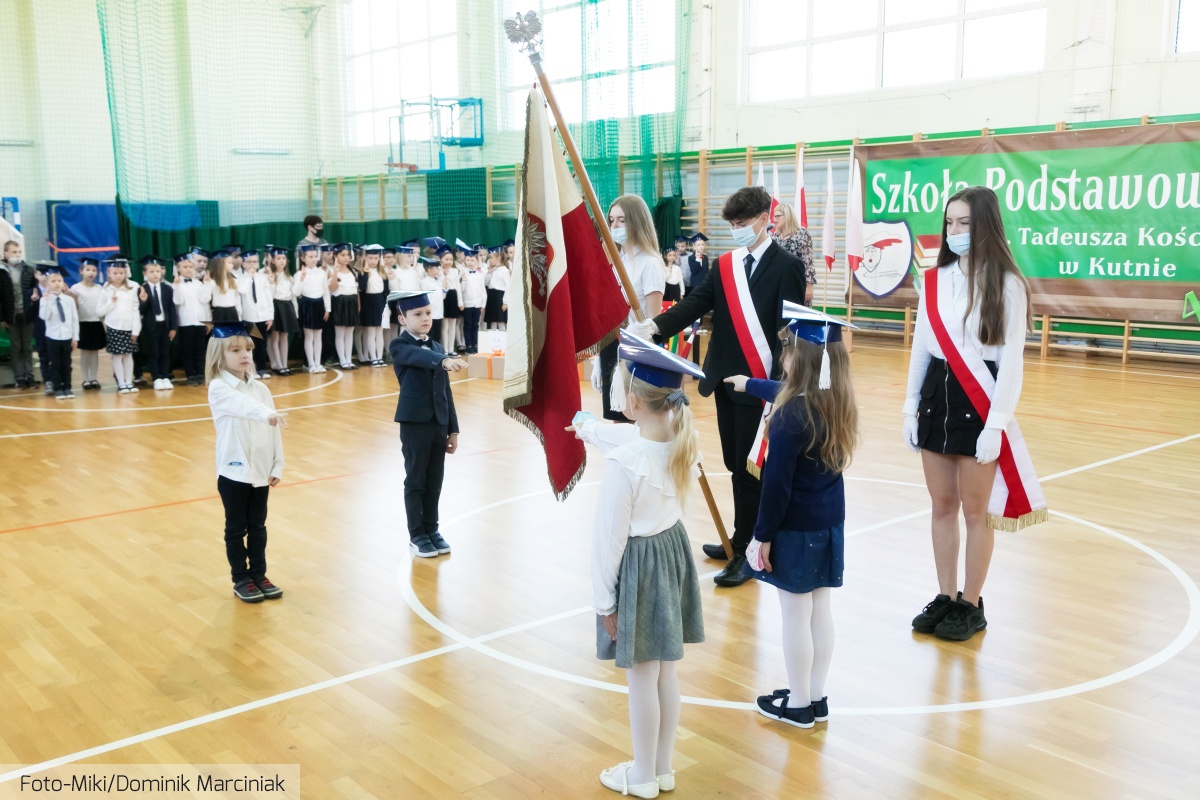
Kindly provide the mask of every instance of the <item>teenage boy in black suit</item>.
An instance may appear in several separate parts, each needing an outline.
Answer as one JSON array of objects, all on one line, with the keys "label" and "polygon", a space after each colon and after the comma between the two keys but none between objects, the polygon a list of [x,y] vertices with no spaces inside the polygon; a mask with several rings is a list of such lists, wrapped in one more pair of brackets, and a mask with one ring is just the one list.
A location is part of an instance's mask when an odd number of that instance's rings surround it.
[{"label": "teenage boy in black suit", "polygon": [[389,350],[400,389],[395,419],[400,425],[400,435],[405,463],[404,497],[410,538],[410,550],[418,557],[429,558],[450,552],[450,547],[439,532],[438,509],[444,473],[445,456],[456,452],[459,428],[448,373],[467,369],[467,363],[444,350],[440,343],[428,337],[433,323],[428,293],[407,291],[390,294],[388,300],[393,303],[393,309],[403,315],[405,329],[390,344]]},{"label": "teenage boy in black suit", "polygon": [[[630,326],[630,332],[648,339],[652,335],[666,340],[705,315],[712,312],[712,328],[699,389],[702,396],[715,395],[718,426],[726,468],[732,473],[734,515],[733,558],[714,579],[718,586],[736,586],[745,582],[744,554],[756,524],[762,483],[747,470],[747,459],[762,419],[763,405],[757,398],[734,392],[724,381],[726,377],[751,374],[751,359],[758,362],[757,371],[770,373],[765,377],[778,378],[780,347],[777,331],[783,326],[782,305],[784,300],[803,304],[805,289],[803,264],[776,244],[768,234],[771,197],[763,187],[746,187],[729,196],[721,216],[729,223],[737,250],[721,256],[700,285],[692,286],[683,300],[653,319]],[[708,558],[725,559],[721,544],[707,544],[703,548]],[[739,286],[748,287],[748,301],[743,303]],[[749,336],[747,328],[756,328],[763,338]]]}]

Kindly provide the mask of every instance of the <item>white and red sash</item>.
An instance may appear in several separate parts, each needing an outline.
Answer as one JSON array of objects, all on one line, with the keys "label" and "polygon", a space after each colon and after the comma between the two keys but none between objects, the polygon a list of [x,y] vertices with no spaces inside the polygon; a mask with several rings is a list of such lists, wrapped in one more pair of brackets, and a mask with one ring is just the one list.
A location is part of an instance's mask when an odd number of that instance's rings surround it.
[{"label": "white and red sash", "polygon": [[[770,380],[773,360],[770,347],[754,307],[745,270],[740,268],[749,250],[743,247],[720,256],[717,263],[722,285],[738,342],[750,371],[750,377],[763,380]],[[758,478],[767,455],[766,419],[773,407],[765,402],[763,416],[753,445],[747,459],[747,470]]]},{"label": "white and red sash", "polygon": [[[1046,500],[1019,427],[1014,417],[1010,419],[1002,435],[1000,456],[988,508],[989,524],[993,528],[1012,532],[1046,521],[1048,513]],[[986,420],[990,411],[991,397],[995,389],[995,380],[978,351],[973,348],[958,349],[955,342],[963,339],[963,321],[955,311],[952,284],[947,281],[943,289],[939,267],[925,272],[926,309],[931,326],[946,361],[980,418]]]}]

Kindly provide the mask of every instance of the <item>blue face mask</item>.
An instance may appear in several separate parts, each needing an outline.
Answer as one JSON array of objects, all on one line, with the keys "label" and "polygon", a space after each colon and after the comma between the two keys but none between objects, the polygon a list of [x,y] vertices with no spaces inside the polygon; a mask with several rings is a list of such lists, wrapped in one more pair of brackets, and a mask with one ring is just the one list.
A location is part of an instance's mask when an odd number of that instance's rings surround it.
[{"label": "blue face mask", "polygon": [[968,254],[970,247],[970,232],[959,234],[954,234],[946,236],[946,243],[948,248],[957,255],[964,256]]},{"label": "blue face mask", "polygon": [[731,226],[730,230],[733,242],[737,247],[748,247],[752,245],[757,241],[759,234],[754,228],[753,224],[738,228]]}]

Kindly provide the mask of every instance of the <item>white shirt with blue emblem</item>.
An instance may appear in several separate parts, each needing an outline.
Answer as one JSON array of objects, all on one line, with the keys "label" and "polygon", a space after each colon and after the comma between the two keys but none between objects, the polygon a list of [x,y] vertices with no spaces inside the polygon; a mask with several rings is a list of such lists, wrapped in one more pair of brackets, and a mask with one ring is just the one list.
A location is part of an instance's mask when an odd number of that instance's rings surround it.
[{"label": "white shirt with blue emblem", "polygon": [[280,426],[270,426],[267,421],[275,408],[269,389],[251,373],[247,380],[242,380],[222,369],[221,376],[209,383],[209,402],[216,430],[216,466],[218,476],[259,487],[268,485],[271,478],[281,478],[285,467]]}]

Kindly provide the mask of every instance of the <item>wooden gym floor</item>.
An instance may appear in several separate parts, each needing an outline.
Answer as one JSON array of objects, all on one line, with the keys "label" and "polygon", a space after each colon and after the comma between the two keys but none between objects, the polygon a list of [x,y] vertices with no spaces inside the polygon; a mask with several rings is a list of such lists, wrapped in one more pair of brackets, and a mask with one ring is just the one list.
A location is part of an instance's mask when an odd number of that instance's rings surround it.
[{"label": "wooden gym floor", "polygon": [[[500,382],[456,382],[462,450],[450,458],[441,511],[453,555],[413,564],[405,547],[401,453],[393,414],[396,383],[390,369],[272,379],[277,405],[290,410],[285,480],[270,499],[269,575],[286,591],[283,600],[248,607],[233,599],[221,543],[222,509],[215,492],[213,434],[203,389],[116,396],[111,385],[70,402],[0,391],[0,763],[300,764],[304,798],[605,798],[598,771],[630,756],[623,674],[594,658],[594,624],[589,609],[589,537],[600,464],[565,505],[552,500],[537,440],[500,413]],[[912,634],[908,621],[936,592],[920,461],[901,444],[899,415],[908,355],[889,343],[860,336],[853,359],[865,441],[849,474],[846,586],[834,594],[838,641],[828,688],[835,715],[809,732],[772,723],[748,709],[756,694],[785,685],[774,589],[754,583],[729,591],[702,580],[707,636],[680,664],[686,703],[675,756],[680,798],[1193,798],[1200,795],[1200,594],[1194,581],[1200,574],[1200,370],[1142,361],[1127,368],[1103,358],[1028,358],[1019,417],[1054,513],[1049,523],[1018,534],[1000,534],[986,596],[990,628],[968,643],[952,644]],[[715,537],[698,495],[686,519],[702,575],[718,569],[698,548]],[[722,473],[712,403],[693,401],[710,472]],[[727,519],[731,518],[728,479],[712,480]],[[584,384],[584,405],[595,410],[600,398]],[[16,788],[9,771],[0,776],[0,792]]]}]

